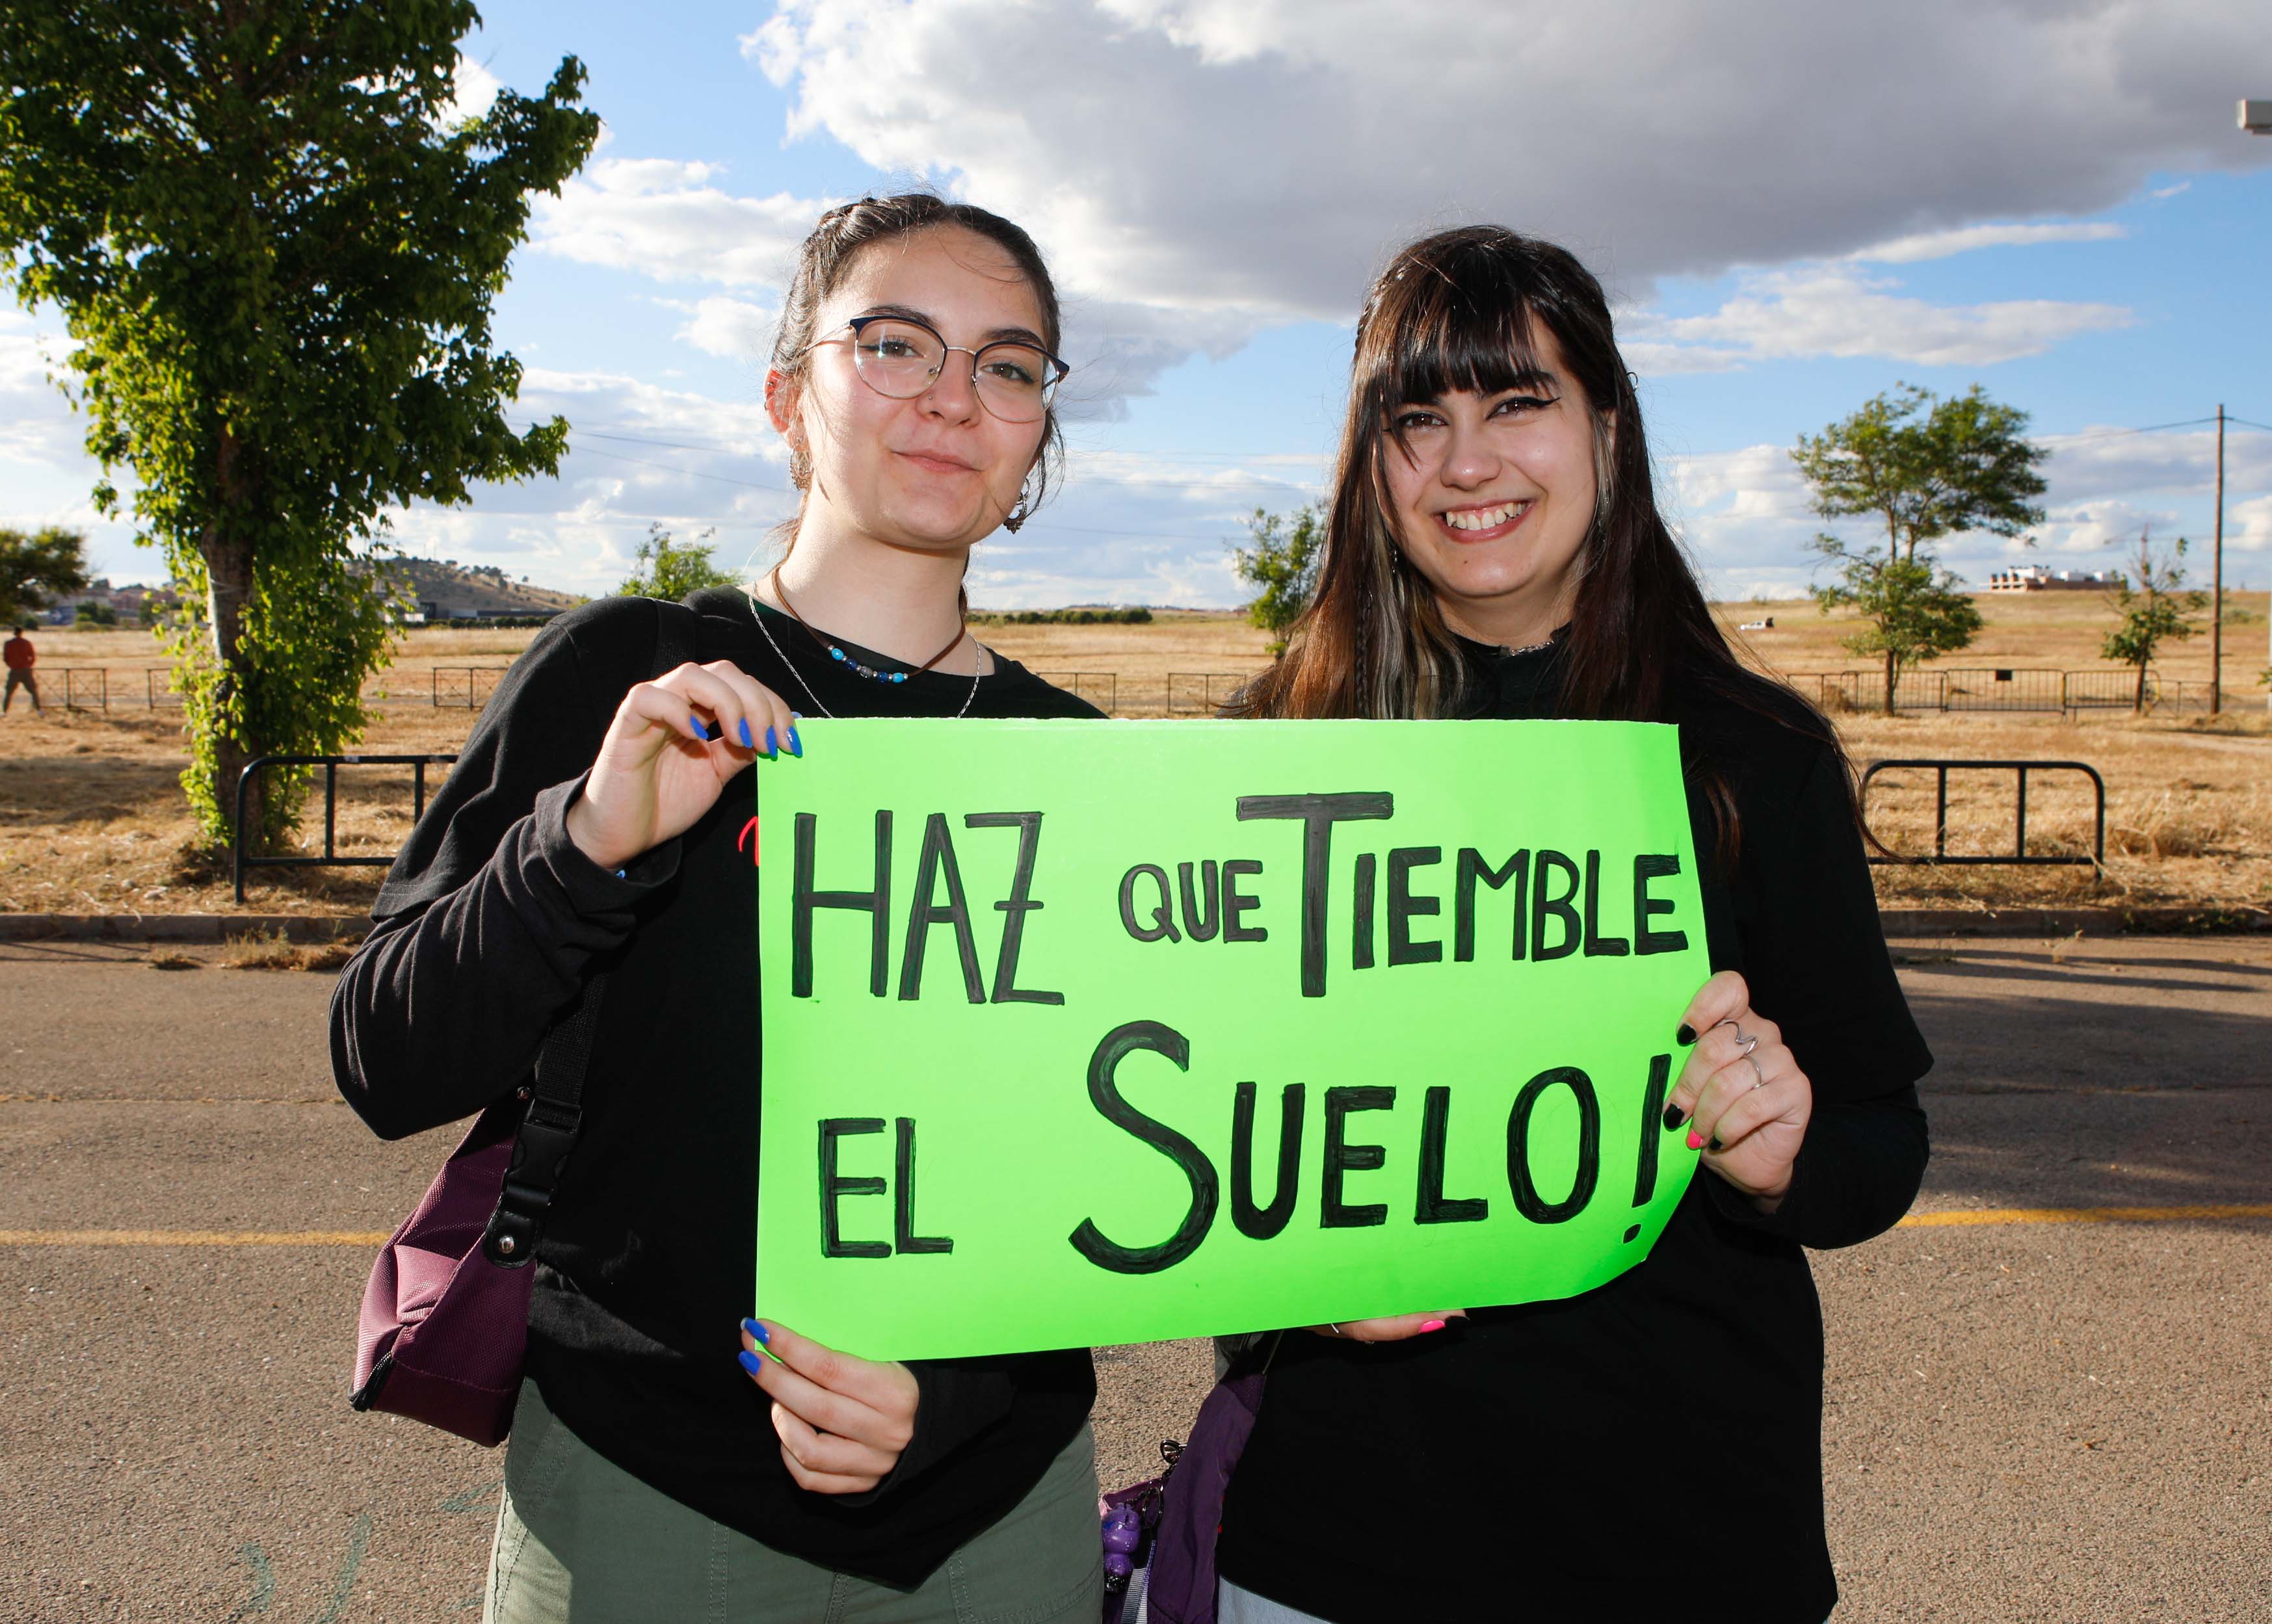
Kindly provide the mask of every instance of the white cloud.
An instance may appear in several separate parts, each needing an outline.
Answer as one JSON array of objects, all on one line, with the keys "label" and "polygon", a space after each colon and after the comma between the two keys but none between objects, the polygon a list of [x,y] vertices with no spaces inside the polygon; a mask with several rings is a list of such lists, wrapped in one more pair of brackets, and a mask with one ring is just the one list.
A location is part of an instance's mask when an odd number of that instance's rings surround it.
[{"label": "white cloud", "polygon": [[1756,0],[1739,26],[1687,0],[1653,0],[1575,13],[1551,0],[1449,0],[1391,7],[1366,0],[936,0],[917,8],[876,0],[782,0],[744,50],[796,97],[792,130],[831,136],[881,171],[927,175],[1034,228],[1070,282],[1105,298],[1191,309],[1249,309],[1289,317],[1345,317],[1383,250],[1414,231],[1484,217],[1558,238],[1626,283],[1838,255],[1993,222],[2088,214],[2124,200],[2157,170],[2252,166],[2272,158],[2201,114],[2228,98],[2228,63],[2257,54],[2259,25],[2225,0],[1977,6],[1966,0],[1929,0],[1901,8]]},{"label": "white cloud", "polygon": [[665,301],[665,304],[687,314],[690,319],[672,334],[707,354],[738,361],[763,366],[768,358],[770,332],[779,316],[778,309],[720,294],[693,302]]},{"label": "white cloud", "polygon": [[1710,315],[1674,318],[1643,314],[1627,324],[1640,340],[1641,370],[1714,370],[1747,361],[1817,357],[1880,357],[1925,365],[1986,365],[2040,353],[2079,334],[2128,325],[2133,317],[2126,308],[2101,303],[2037,300],[1996,302],[1969,306],[1939,306],[1891,292],[1901,284],[1832,267],[1811,267],[1797,271],[1755,273],[1744,279],[1743,291]]},{"label": "white cloud", "polygon": [[1849,255],[1855,261],[1882,263],[1911,263],[1936,259],[1990,247],[2116,240],[2129,235],[2119,223],[2099,222],[2033,224],[1986,224],[1903,236]]},{"label": "white cloud", "polygon": [[535,199],[530,242],[537,250],[586,263],[627,270],[673,283],[714,282],[736,287],[779,287],[786,281],[798,248],[827,203],[781,193],[764,197],[736,197],[712,183],[724,172],[719,166],[699,162],[612,158],[597,160],[563,187],[561,197]]},{"label": "white cloud", "polygon": [[486,114],[503,87],[501,81],[482,63],[461,55],[458,58],[453,75],[453,95],[441,120],[445,128]]}]

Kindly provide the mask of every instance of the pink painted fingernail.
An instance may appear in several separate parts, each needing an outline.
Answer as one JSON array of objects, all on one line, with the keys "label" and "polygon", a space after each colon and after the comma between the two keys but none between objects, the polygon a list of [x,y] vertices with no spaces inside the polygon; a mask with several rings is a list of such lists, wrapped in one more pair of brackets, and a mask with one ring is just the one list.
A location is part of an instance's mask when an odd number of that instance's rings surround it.
[{"label": "pink painted fingernail", "polygon": [[1692,1129],[1686,1136],[1686,1145],[1693,1150],[1701,1150],[1705,1142],[1703,1136],[1699,1131]]},{"label": "pink painted fingernail", "polygon": [[1438,1331],[1445,1328],[1446,1322],[1439,1319],[1425,1322],[1420,1328],[1421,1332],[1425,1333]]}]

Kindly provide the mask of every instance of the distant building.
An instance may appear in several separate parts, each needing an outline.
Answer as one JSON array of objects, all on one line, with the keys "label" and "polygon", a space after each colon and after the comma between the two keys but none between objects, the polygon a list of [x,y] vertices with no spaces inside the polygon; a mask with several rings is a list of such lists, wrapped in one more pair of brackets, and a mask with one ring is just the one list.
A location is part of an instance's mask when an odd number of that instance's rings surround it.
[{"label": "distant building", "polygon": [[1989,589],[1992,592],[2033,592],[2039,591],[2110,589],[2120,586],[2125,578],[2117,571],[2052,570],[2042,565],[2028,565],[1991,574]]}]

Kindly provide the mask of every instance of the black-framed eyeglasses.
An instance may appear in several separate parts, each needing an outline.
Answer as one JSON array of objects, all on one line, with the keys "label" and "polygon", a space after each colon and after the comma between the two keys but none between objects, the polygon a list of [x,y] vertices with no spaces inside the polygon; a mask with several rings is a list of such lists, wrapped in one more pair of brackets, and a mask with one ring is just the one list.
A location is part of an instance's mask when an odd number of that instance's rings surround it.
[{"label": "black-framed eyeglasses", "polygon": [[999,420],[1017,423],[1037,421],[1046,414],[1058,384],[1070,370],[1069,364],[1038,346],[1017,340],[998,340],[975,349],[949,345],[928,324],[901,316],[868,316],[849,320],[845,332],[815,342],[820,344],[851,338],[856,370],[866,384],[891,399],[911,399],[923,394],[937,383],[950,351],[970,354],[974,391],[983,406]]}]

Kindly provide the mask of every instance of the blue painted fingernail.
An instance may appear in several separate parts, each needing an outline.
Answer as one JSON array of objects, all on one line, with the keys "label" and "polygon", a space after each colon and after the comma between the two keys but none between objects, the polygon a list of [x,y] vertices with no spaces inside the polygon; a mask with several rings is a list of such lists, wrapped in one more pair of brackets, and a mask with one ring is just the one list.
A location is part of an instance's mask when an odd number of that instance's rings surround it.
[{"label": "blue painted fingernail", "polygon": [[753,1376],[759,1374],[762,1368],[762,1362],[758,1355],[747,1350],[742,1350],[737,1354],[737,1361],[747,1373]]},{"label": "blue painted fingernail", "polygon": [[742,1322],[742,1329],[761,1345],[769,1344],[769,1335],[765,1327],[753,1318],[745,1318]]},{"label": "blue painted fingernail", "polygon": [[699,718],[690,714],[690,726],[697,737],[706,741],[711,736]]},{"label": "blue painted fingernail", "polygon": [[745,749],[754,749],[751,729],[747,719],[743,719],[737,725],[742,743]]},{"label": "blue painted fingernail", "polygon": [[768,726],[765,740],[764,753],[768,759],[774,759],[777,754],[777,748],[774,728]]},{"label": "blue painted fingernail", "polygon": [[796,727],[793,724],[788,732],[788,745],[792,756],[800,758],[802,755],[801,742]]}]

